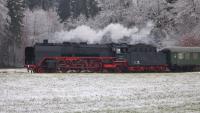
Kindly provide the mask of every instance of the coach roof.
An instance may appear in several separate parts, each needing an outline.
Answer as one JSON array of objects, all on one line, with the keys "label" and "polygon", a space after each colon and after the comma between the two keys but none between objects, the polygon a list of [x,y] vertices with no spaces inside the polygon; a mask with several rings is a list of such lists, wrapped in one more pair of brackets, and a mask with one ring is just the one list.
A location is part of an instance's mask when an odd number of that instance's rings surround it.
[{"label": "coach roof", "polygon": [[200,47],[168,47],[170,48],[166,48],[162,49],[162,51],[166,51],[167,50],[173,52],[200,52]]}]

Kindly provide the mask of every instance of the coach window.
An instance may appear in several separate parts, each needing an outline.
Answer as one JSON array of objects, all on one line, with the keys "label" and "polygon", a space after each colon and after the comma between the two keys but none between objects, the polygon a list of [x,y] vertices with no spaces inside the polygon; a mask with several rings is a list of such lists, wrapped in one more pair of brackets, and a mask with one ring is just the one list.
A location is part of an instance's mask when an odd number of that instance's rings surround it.
[{"label": "coach window", "polygon": [[182,53],[178,53],[178,58],[179,60],[183,60],[184,58],[184,54]]},{"label": "coach window", "polygon": [[193,53],[192,55],[194,60],[197,60],[198,58],[198,53]]},{"label": "coach window", "polygon": [[190,60],[190,53],[185,53],[185,58],[186,60]]},{"label": "coach window", "polygon": [[174,54],[174,58],[177,59],[177,54]]}]

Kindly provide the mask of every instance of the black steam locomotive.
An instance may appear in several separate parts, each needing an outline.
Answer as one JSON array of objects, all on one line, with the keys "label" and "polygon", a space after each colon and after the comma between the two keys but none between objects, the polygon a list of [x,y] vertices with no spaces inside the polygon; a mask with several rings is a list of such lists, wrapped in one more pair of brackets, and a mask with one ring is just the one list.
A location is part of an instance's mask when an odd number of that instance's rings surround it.
[{"label": "black steam locomotive", "polygon": [[[70,72],[143,72],[147,71],[160,72],[164,72],[168,70],[194,70],[194,68],[199,67],[200,63],[200,48],[195,48],[196,51],[192,51],[192,48],[183,48],[179,53],[178,48],[168,48],[161,51],[157,51],[157,48],[151,45],[143,44],[130,45],[128,44],[117,44],[113,43],[109,44],[98,44],[76,43],[65,42],[63,43],[48,43],[48,40],[44,40],[44,43],[38,43],[33,47],[27,47],[25,50],[25,63],[27,68],[32,70],[37,73],[52,73],[63,72],[61,73]],[[193,64],[190,62],[193,57]],[[186,54],[189,55],[188,58],[186,59]],[[196,55],[196,59],[194,59],[194,54]],[[188,61],[183,60],[188,60]]]}]

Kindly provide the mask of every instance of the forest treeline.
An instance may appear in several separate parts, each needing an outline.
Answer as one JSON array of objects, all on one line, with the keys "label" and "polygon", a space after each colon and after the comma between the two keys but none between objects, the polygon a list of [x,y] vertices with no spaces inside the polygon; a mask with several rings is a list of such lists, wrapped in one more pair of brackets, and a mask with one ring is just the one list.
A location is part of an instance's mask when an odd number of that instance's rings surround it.
[{"label": "forest treeline", "polygon": [[31,46],[35,43],[53,36],[56,32],[68,30],[73,29],[81,25],[85,25],[89,26],[94,29],[101,29],[108,25],[112,23],[118,23],[128,28],[131,28],[138,25],[138,28],[142,28],[148,20],[152,21],[155,25],[151,32],[151,36],[156,42],[157,46],[162,47],[169,45],[190,46],[200,46],[199,34],[200,26],[200,0],[131,0],[0,0],[0,67],[19,67],[23,66],[24,62],[24,48],[27,46]]}]

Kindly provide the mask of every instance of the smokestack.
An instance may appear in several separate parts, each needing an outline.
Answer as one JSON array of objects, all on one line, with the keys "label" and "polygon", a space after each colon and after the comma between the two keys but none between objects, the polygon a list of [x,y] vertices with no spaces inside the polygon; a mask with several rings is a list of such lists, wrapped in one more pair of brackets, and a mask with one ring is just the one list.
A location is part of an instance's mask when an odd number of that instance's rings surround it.
[{"label": "smokestack", "polygon": [[43,44],[48,44],[48,40],[46,38],[44,41],[43,39]]}]

